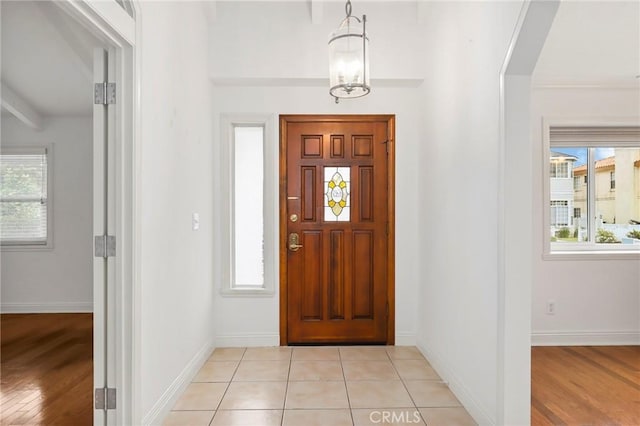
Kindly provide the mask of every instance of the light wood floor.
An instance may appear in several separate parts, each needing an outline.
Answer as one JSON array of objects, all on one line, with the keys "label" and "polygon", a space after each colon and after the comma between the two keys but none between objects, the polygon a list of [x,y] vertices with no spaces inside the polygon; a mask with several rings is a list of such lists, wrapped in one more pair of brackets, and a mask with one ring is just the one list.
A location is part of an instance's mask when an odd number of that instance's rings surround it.
[{"label": "light wood floor", "polygon": [[92,314],[2,314],[0,318],[0,425],[91,425],[93,420],[92,397],[93,378],[92,339],[93,328]]},{"label": "light wood floor", "polygon": [[606,346],[578,347],[532,347],[532,425],[616,425],[627,426],[640,425],[640,346]]}]

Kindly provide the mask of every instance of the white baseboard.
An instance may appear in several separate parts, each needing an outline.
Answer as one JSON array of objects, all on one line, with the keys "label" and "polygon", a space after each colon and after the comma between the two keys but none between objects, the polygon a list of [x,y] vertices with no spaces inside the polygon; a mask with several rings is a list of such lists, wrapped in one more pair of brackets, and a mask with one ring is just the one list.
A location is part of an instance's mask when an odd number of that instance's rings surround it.
[{"label": "white baseboard", "polygon": [[[279,335],[270,333],[260,334],[250,333],[252,334],[225,335],[216,337],[216,347],[261,347],[280,346],[280,340]],[[412,333],[397,332],[395,346],[416,346],[416,335]]]},{"label": "white baseboard", "polygon": [[415,346],[417,341],[415,333],[400,332],[396,332],[396,336],[395,343],[396,346]]},{"label": "white baseboard", "polygon": [[458,378],[444,358],[440,356],[434,351],[427,350],[425,346],[417,343],[417,347],[429,362],[444,382],[448,384],[449,388],[468,412],[479,425],[496,425],[495,420],[489,415],[489,411],[476,400],[471,393]]},{"label": "white baseboard", "polygon": [[531,342],[532,346],[574,346],[597,345],[601,346],[606,345],[640,345],[640,331],[532,331]]},{"label": "white baseboard", "polygon": [[250,334],[226,335],[216,336],[215,343],[215,347],[261,347],[280,346],[280,339],[279,334],[265,333],[252,333]]},{"label": "white baseboard", "polygon": [[3,313],[93,313],[93,302],[47,302],[45,303],[2,303],[0,306],[0,312]]},{"label": "white baseboard", "polygon": [[143,417],[142,425],[158,425],[162,424],[165,418],[195,376],[210,356],[214,348],[211,342],[207,342],[196,354],[154,405],[150,411]]}]

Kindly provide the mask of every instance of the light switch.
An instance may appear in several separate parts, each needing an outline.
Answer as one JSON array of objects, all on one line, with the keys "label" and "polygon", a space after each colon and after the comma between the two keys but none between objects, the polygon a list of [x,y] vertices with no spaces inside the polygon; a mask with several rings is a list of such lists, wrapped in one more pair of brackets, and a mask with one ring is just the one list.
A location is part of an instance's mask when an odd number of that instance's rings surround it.
[{"label": "light switch", "polygon": [[195,231],[199,229],[200,225],[200,220],[199,213],[193,213],[192,216],[192,230]]}]

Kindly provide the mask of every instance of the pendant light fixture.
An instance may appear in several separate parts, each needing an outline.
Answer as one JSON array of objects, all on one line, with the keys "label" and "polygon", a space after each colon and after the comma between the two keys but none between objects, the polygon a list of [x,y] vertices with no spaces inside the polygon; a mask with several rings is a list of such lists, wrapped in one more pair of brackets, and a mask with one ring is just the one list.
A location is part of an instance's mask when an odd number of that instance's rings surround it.
[{"label": "pendant light fixture", "polygon": [[369,73],[369,51],[368,46],[369,42],[366,31],[366,14],[361,19],[352,15],[351,1],[347,0],[345,7],[346,17],[335,32],[330,35],[329,43],[330,95],[334,97],[337,104],[341,98],[355,98],[365,96],[370,92]]}]

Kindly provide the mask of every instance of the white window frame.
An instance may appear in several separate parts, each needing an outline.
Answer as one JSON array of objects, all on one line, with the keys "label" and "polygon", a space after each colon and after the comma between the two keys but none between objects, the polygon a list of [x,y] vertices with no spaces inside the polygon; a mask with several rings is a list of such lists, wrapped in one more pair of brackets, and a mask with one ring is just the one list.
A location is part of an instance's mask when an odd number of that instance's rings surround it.
[{"label": "white window frame", "polygon": [[[570,226],[570,222],[571,216],[569,213],[569,208],[570,208],[568,200],[550,200],[550,209],[556,206],[555,213],[556,221],[559,216],[560,211],[562,211],[566,217],[566,223],[554,223],[553,226],[560,227],[566,227]],[[550,215],[550,225],[551,223],[551,213]],[[552,203],[561,203],[554,205]]]},{"label": "white window frame", "polygon": [[580,177],[582,176],[574,176],[573,179],[573,185],[574,191],[580,189],[580,187],[584,185],[584,180]]},{"label": "white window frame", "polygon": [[[221,142],[221,168],[221,196],[225,203],[219,203],[222,209],[221,214],[222,259],[220,292],[223,296],[236,297],[256,297],[264,296],[273,297],[275,293],[275,284],[278,280],[278,266],[279,246],[277,237],[279,228],[278,215],[278,153],[273,116],[269,115],[237,114],[222,114],[220,118]],[[263,255],[264,263],[264,282],[262,287],[248,286],[236,286],[234,275],[234,247],[233,198],[234,154],[233,150],[235,131],[235,127],[263,127],[264,131],[263,137],[264,175],[263,199],[264,247]]]},{"label": "white window frame", "polygon": [[609,183],[610,191],[615,191],[615,182],[616,184],[615,177],[615,171],[611,171],[609,174],[610,180],[609,178]]},{"label": "white window frame", "polygon": [[37,244],[26,242],[0,242],[0,251],[30,251],[49,250],[53,249],[53,235],[54,225],[53,204],[54,200],[53,157],[53,144],[37,145],[2,145],[0,148],[0,154],[9,155],[17,155],[40,154],[44,151],[46,155],[47,161],[47,232],[46,243],[42,244]]},{"label": "white window frame", "polygon": [[[563,161],[561,162],[554,163],[555,167],[554,173],[555,174],[551,175],[551,163],[549,164],[550,170],[550,178],[569,178],[569,169],[567,161]],[[559,168],[564,169],[562,175],[559,175],[558,170]],[[563,167],[558,167],[561,166]]]},{"label": "white window frame", "polygon": [[[542,150],[543,186],[542,196],[543,210],[543,258],[547,260],[555,260],[640,259],[640,245],[612,244],[595,243],[595,241],[578,243],[552,243],[550,233],[550,167],[549,154],[550,150],[560,147],[596,147],[635,148],[639,146],[640,142],[634,135],[624,129],[630,127],[640,127],[640,122],[637,117],[627,117],[603,119],[591,118],[555,118],[545,117],[542,124],[543,130]],[[589,229],[595,230],[595,216],[589,213],[595,211],[595,184],[590,184],[587,197],[589,220]],[[595,176],[595,163],[589,155],[587,170],[587,176]],[[563,128],[562,136],[555,136],[556,141],[552,146],[551,139],[551,128]],[[591,232],[593,240],[596,232]]]}]

